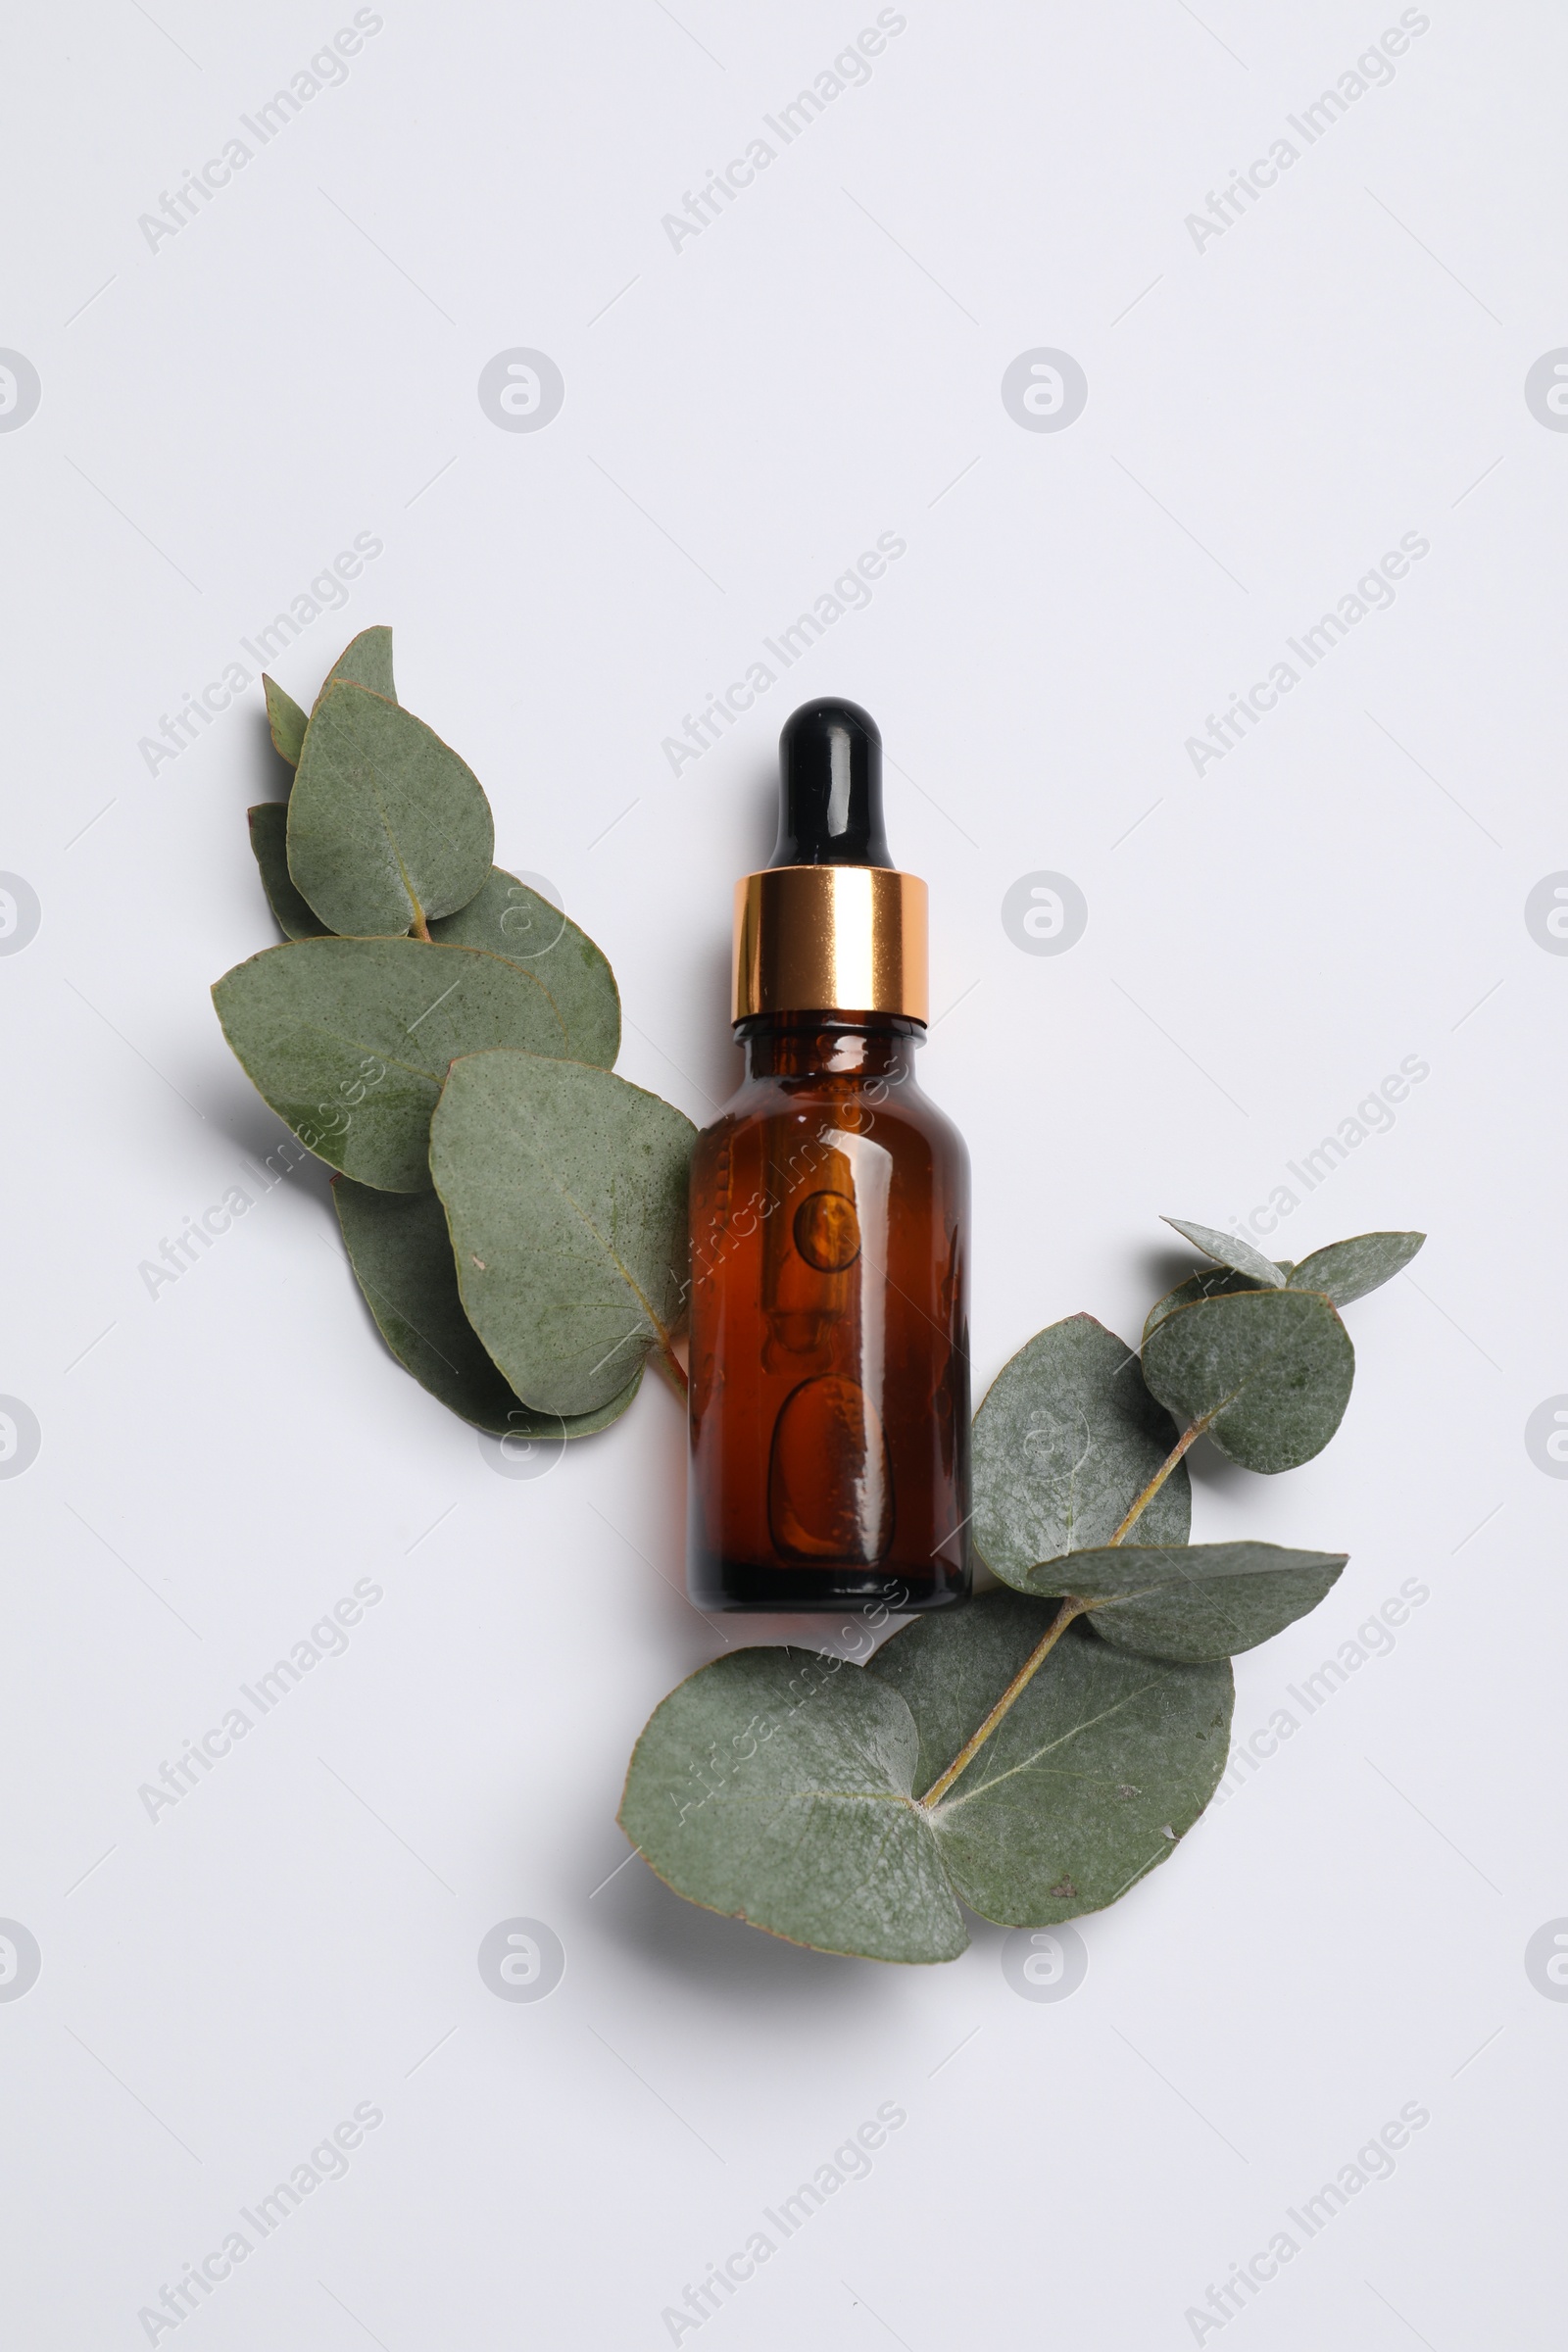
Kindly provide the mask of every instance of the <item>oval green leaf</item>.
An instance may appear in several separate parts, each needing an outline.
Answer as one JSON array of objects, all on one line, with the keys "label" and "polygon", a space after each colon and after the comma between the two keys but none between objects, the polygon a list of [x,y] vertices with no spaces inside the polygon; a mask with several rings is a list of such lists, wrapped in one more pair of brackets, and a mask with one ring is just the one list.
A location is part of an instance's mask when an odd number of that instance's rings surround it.
[{"label": "oval green leaf", "polygon": [[[555,1009],[541,984],[510,964],[473,950],[396,939],[321,938],[267,950],[222,977],[212,993],[227,1041],[263,1097],[317,1155],[359,1181],[398,1193],[427,1188],[429,1125],[450,1061],[458,1054],[492,1046],[521,1046],[537,1053],[560,1052],[564,1041]],[[625,1387],[630,1364],[614,1388]]]},{"label": "oval green leaf", "polygon": [[[1070,1624],[985,1744],[929,1814],[950,1879],[961,1900],[988,1919],[1012,1926],[1043,1927],[1107,1906],[1167,1857],[1209,1800],[1226,1764],[1234,1686],[1229,1663],[1180,1664],[1124,1655],[1093,1636],[1080,1620]],[[919,1734],[919,1753],[912,1783],[917,1795],[935,1784],[1036,1649],[1054,1614],[1054,1605],[1011,1592],[993,1592],[964,1608],[915,1620],[879,1648],[863,1671],[904,1696]]]},{"label": "oval green leaf", "polygon": [[327,936],[326,928],[291,882],[286,859],[287,803],[277,802],[258,805],[247,811],[251,844],[269,904],[279,928],[291,940]]},{"label": "oval green leaf", "polygon": [[488,802],[473,772],[431,729],[394,702],[345,678],[326,685],[312,716],[288,807],[287,860],[294,883],[324,923],[339,935],[391,935],[461,908],[480,891],[492,870],[493,822]]},{"label": "oval green leaf", "polygon": [[308,713],[272,679],[264,672],[263,683],[270,736],[275,750],[292,766],[297,767],[308,724]]},{"label": "oval green leaf", "polygon": [[1270,1474],[1299,1466],[1320,1451],[1336,1432],[1348,1403],[1354,1372],[1353,1348],[1335,1309],[1319,1292],[1247,1290],[1179,1308],[1159,1322],[1145,1345],[1144,1377],[1154,1396],[1187,1423],[1196,1423],[1227,1456],[1247,1468]]},{"label": "oval green leaf", "polygon": [[1291,1276],[1291,1287],[1324,1293],[1337,1308],[1353,1302],[1389,1281],[1408,1263],[1422,1247],[1427,1236],[1416,1232],[1368,1233],[1322,1249],[1297,1266]]},{"label": "oval green leaf", "polygon": [[939,1962],[957,1957],[969,1940],[940,1858],[932,1820],[910,1800],[918,1740],[908,1708],[896,1690],[854,1665],[793,1648],[749,1648],[721,1658],[691,1676],[656,1709],[632,1755],[619,1815],[620,1825],[659,1876],[687,1899],[790,1940],[827,1951],[896,1962]]},{"label": "oval green leaf", "polygon": [[345,649],[327,674],[320,693],[339,680],[351,681],[395,702],[397,698],[393,673],[392,631],[390,626],[376,625],[360,632]]},{"label": "oval green leaf", "polygon": [[641,1365],[621,1393],[596,1412],[568,1419],[536,1411],[516,1396],[484,1349],[464,1313],[444,1210],[435,1193],[402,1194],[373,1190],[339,1174],[332,1179],[333,1199],[353,1272],[392,1355],[440,1402],[474,1426],[502,1439],[550,1442],[595,1434],[618,1418],[634,1399],[642,1378]]},{"label": "oval green leaf", "polygon": [[[1003,1582],[1019,1587],[1039,1563],[1076,1548],[1105,1543],[1177,1443],[1177,1428],[1147,1388],[1135,1353],[1091,1316],[1081,1313],[1051,1326],[1037,1336],[1003,1368],[976,1413],[973,1435],[974,1541],[985,1563]],[[1191,1522],[1191,1493],[1186,1464],[1181,1462],[1138,1521],[1140,1534],[1160,1544],[1185,1544]]]},{"label": "oval green leaf", "polygon": [[548,901],[497,866],[475,898],[458,912],[430,923],[432,939],[481,949],[510,960],[539,979],[549,992],[565,1026],[569,1058],[611,1069],[620,1043],[621,1013],[618,992],[609,961],[589,936]]},{"label": "oval green leaf", "polygon": [[1054,1593],[1063,1581],[1086,1605],[1086,1622],[1101,1638],[1123,1651],[1179,1662],[1201,1662],[1236,1656],[1273,1637],[1318,1604],[1338,1581],[1348,1555],[1246,1541],[1184,1546],[1133,1544],[1077,1552],[1064,1561],[1044,1563],[1036,1573],[1039,1590]]},{"label": "oval green leaf", "polygon": [[1167,1216],[1161,1219],[1191,1243],[1223,1265],[1251,1280],[1254,1287],[1283,1287],[1287,1276],[1281,1268],[1240,1236]]},{"label": "oval green leaf", "polygon": [[696,1129],[677,1109],[606,1071],[521,1053],[484,1052],[454,1062],[430,1129],[430,1168],[448,1214],[465,1311],[517,1395],[564,1416],[592,1411],[619,1393],[652,1345],[667,1345],[684,1302],[687,1256],[687,1170]]}]

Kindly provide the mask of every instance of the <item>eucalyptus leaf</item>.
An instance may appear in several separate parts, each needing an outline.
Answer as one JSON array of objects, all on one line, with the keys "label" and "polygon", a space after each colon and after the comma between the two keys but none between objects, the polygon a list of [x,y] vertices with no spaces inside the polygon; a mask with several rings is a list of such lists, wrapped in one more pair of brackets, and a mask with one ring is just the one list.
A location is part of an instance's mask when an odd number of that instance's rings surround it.
[{"label": "eucalyptus leaf", "polygon": [[932,1962],[956,1958],[969,1941],[929,1817],[910,1800],[918,1739],[907,1705],[893,1688],[858,1668],[794,1648],[747,1648],[701,1668],[665,1699],[649,1720],[631,1759],[618,1820],[658,1875],[692,1901],[813,1948],[888,1961]]},{"label": "eucalyptus leaf", "polygon": [[939,1780],[1038,1647],[1055,1613],[1049,1604],[1004,1592],[906,1626],[862,1668],[793,1649],[744,1649],[698,1671],[656,1710],[632,1756],[619,1821],[655,1871],[686,1898],[815,1948],[901,1962],[953,1959],[967,1941],[956,1898],[1002,1924],[1045,1926],[1107,1905],[1165,1858],[1210,1798],[1226,1762],[1233,1686],[1228,1662],[1188,1665],[1125,1656],[1071,1623],[983,1746],[935,1806],[916,1801]]},{"label": "eucalyptus leaf", "polygon": [[[458,1054],[495,1046],[519,1046],[544,1054],[564,1050],[563,1026],[545,990],[528,973],[477,951],[407,940],[320,938],[270,949],[234,968],[214,987],[213,996],[227,1041],[263,1097],[313,1152],[363,1183],[400,1193],[427,1188],[429,1124],[449,1063]],[[626,1386],[630,1362],[611,1395]]]},{"label": "eucalyptus leaf", "polygon": [[381,695],[346,679],[329,682],[314,709],[288,808],[288,864],[296,885],[322,920],[338,935],[393,935],[462,907],[481,890],[491,871],[494,822],[483,790],[467,765],[420,720]]},{"label": "eucalyptus leaf", "polygon": [[1055,1594],[1062,1583],[1087,1604],[1085,1622],[1102,1639],[1121,1650],[1173,1661],[1201,1662],[1236,1656],[1269,1639],[1318,1604],[1340,1578],[1348,1554],[1286,1548],[1262,1542],[1245,1541],[1183,1546],[1132,1544],[1075,1552],[1064,1561],[1041,1563],[1032,1589]]},{"label": "eucalyptus leaf", "polygon": [[251,843],[268,901],[277,924],[289,940],[327,936],[326,929],[295,887],[287,869],[286,848],[287,808],[285,802],[263,803],[247,810]]},{"label": "eucalyptus leaf", "polygon": [[1291,1287],[1326,1293],[1336,1307],[1351,1303],[1388,1282],[1418,1252],[1426,1238],[1423,1233],[1369,1233],[1327,1247],[1300,1262],[1291,1275]]},{"label": "eucalyptus leaf", "polygon": [[1196,1247],[1236,1272],[1267,1287],[1284,1287],[1286,1276],[1278,1265],[1239,1236],[1167,1216],[1162,1219]]},{"label": "eucalyptus leaf", "polygon": [[1354,1353],[1348,1334],[1330,1302],[1320,1293],[1290,1290],[1245,1291],[1180,1307],[1157,1325],[1145,1344],[1144,1378],[1159,1401],[1211,1439],[1223,1453],[1245,1467],[1269,1474],[1284,1471],[1311,1459],[1332,1438],[1343,1416],[1353,1381]]},{"label": "eucalyptus leaf", "polygon": [[599,1411],[569,1419],[534,1410],[515,1396],[484,1350],[463,1311],[445,1214],[435,1193],[400,1194],[374,1190],[339,1174],[332,1179],[333,1199],[352,1269],[388,1348],[420,1385],[456,1414],[491,1435],[545,1442],[593,1435],[618,1418],[631,1403],[641,1383],[642,1367],[618,1396]]},{"label": "eucalyptus leaf", "polygon": [[[1004,1583],[1019,1586],[1041,1562],[1083,1546],[1105,1543],[1178,1442],[1175,1424],[1148,1391],[1136,1354],[1093,1317],[1081,1313],[1043,1330],[1003,1368],[976,1413],[973,1432],[974,1542],[986,1565]],[[1141,1535],[1159,1544],[1185,1544],[1190,1528],[1191,1493],[1186,1464],[1181,1462],[1137,1522]]]},{"label": "eucalyptus leaf", "polygon": [[448,1214],[465,1312],[514,1390],[537,1406],[569,1415],[591,1411],[620,1392],[652,1345],[667,1347],[684,1303],[687,1257],[687,1170],[696,1130],[679,1110],[604,1070],[517,1052],[482,1052],[454,1062],[430,1128],[430,1168]]},{"label": "eucalyptus leaf", "polygon": [[[1226,1763],[1234,1686],[1228,1661],[1183,1664],[1124,1655],[1094,1637],[1080,1621],[1072,1621],[984,1745],[929,1812],[948,1873],[960,1899],[987,1919],[1014,1926],[1044,1926],[1107,1906],[1169,1854],[1211,1797]],[[877,1650],[864,1671],[905,1697],[920,1736],[912,1788],[918,1796],[934,1786],[1017,1675],[1050,1628],[1054,1606],[1011,1592],[992,1592],[959,1610],[913,1620]]]},{"label": "eucalyptus leaf", "polygon": [[345,679],[395,702],[397,698],[393,673],[392,631],[391,626],[377,625],[362,631],[351,641],[327,674],[320,694],[335,682]]},{"label": "eucalyptus leaf", "polygon": [[592,939],[548,901],[504,870],[495,866],[480,892],[461,910],[430,923],[432,940],[483,949],[519,965],[539,979],[549,992],[566,1029],[569,1058],[612,1068],[619,1049],[621,1020],[619,996],[610,964]]},{"label": "eucalyptus leaf", "polygon": [[[1142,1344],[1146,1346],[1152,1333],[1166,1316],[1177,1308],[1204,1298],[1256,1290],[1260,1285],[1227,1268],[1212,1266],[1195,1272],[1161,1298],[1150,1311],[1145,1324]],[[1290,1277],[1291,1261],[1278,1261],[1280,1273]]]},{"label": "eucalyptus leaf", "polygon": [[263,683],[270,735],[274,748],[291,766],[297,767],[308,723],[308,713],[272,679],[264,672]]}]

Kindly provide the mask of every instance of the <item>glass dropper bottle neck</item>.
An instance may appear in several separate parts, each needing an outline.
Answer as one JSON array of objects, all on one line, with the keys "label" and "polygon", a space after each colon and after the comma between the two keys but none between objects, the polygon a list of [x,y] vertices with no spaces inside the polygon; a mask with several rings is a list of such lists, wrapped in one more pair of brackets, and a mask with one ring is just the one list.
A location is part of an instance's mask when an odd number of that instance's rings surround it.
[{"label": "glass dropper bottle neck", "polygon": [[825,1010],[754,1016],[737,1024],[736,1035],[745,1052],[747,1079],[829,1078],[896,1081],[912,1077],[914,1049],[925,1039],[923,1024],[900,1015]]}]

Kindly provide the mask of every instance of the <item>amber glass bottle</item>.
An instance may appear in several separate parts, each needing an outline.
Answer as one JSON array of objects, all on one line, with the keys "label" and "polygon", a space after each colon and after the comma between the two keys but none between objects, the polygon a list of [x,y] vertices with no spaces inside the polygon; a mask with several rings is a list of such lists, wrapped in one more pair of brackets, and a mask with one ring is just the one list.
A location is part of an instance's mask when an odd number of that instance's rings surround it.
[{"label": "amber glass bottle", "polygon": [[924,885],[891,868],[880,814],[880,736],[866,713],[840,701],[807,706],[784,728],[781,834],[772,866],[737,889],[735,1020],[747,1060],[743,1086],[697,1145],[692,1173],[690,1593],[702,1609],[824,1610],[864,1605],[922,1610],[968,1593],[967,1155],[957,1132],[915,1084],[912,1058],[926,1022]]}]

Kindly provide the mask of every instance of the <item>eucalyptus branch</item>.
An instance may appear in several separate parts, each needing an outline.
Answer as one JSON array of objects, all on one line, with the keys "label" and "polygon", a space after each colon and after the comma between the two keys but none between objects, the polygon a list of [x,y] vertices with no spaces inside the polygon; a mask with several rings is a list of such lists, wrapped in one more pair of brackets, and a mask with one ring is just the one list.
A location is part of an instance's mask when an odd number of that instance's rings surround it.
[{"label": "eucalyptus branch", "polygon": [[1119,1545],[1160,1490],[1194,1442],[1203,1433],[1212,1417],[1211,1413],[1195,1422],[1188,1428],[1154,1475],[1140,1493],[1108,1540],[1109,1545]]},{"label": "eucalyptus branch", "polygon": [[1087,1601],[1069,1595],[1063,1602],[1046,1634],[990,1711],[951,1764],[918,1802],[927,1810],[937,1804],[972,1760],[1016,1702],[1072,1619],[1083,1612]]},{"label": "eucalyptus branch", "polygon": [[[1074,1616],[1081,1614],[1088,1604],[1083,1598],[1067,1598],[1040,1643],[967,1742],[920,1802],[928,1808],[941,1799],[1003,1721]],[[1107,1542],[1107,1545],[1120,1545],[1212,1416],[1206,1416],[1189,1427],[1152,1479],[1146,1484]]]}]

